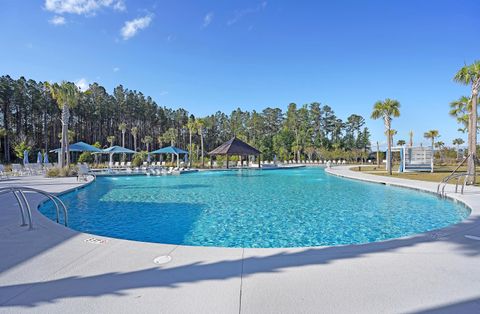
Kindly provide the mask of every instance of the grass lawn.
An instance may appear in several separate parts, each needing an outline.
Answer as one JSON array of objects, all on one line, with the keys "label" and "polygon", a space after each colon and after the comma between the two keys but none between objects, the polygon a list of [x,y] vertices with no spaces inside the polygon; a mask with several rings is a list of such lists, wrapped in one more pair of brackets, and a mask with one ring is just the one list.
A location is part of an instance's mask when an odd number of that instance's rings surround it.
[{"label": "grass lawn", "polygon": [[[427,172],[415,172],[397,173],[398,165],[394,165],[393,168],[392,177],[402,178],[416,180],[428,181],[435,182],[439,182],[448,175],[454,170],[456,166],[436,166],[433,173]],[[385,166],[381,165],[378,169],[376,166],[365,165],[367,166],[357,166],[350,168],[354,171],[358,171],[371,174],[383,176],[389,176],[388,172],[385,170]],[[466,167],[464,166],[457,171],[457,173],[466,173]],[[480,171],[480,167],[477,167],[477,172]],[[455,183],[455,180],[451,180],[451,183]],[[476,184],[478,187],[479,183]]]}]

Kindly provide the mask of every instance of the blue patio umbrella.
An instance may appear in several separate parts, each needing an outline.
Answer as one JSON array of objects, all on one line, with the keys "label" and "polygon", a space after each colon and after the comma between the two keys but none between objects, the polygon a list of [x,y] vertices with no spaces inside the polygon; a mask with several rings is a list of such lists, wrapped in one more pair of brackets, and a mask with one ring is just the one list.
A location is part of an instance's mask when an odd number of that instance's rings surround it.
[{"label": "blue patio umbrella", "polygon": [[175,154],[177,157],[177,167],[179,167],[180,160],[179,159],[179,154],[188,154],[188,152],[179,148],[173,146],[169,146],[150,152],[152,154]]},{"label": "blue patio umbrella", "polygon": [[24,156],[23,161],[24,165],[29,163],[28,160],[28,151],[26,150],[24,150]]},{"label": "blue patio umbrella", "polygon": [[[80,141],[81,142],[79,142],[69,145],[69,151],[72,152],[93,152],[100,153],[103,151],[102,150],[96,147]],[[61,151],[61,148],[57,148],[57,149],[52,150],[49,152],[55,152],[57,153]]]},{"label": "blue patio umbrella", "polygon": [[136,152],[130,149],[119,146],[113,146],[102,150],[101,152],[104,153],[114,154],[117,153],[126,153],[133,154]]},{"label": "blue patio umbrella", "polygon": [[113,156],[114,154],[123,153],[133,154],[136,152],[134,151],[124,147],[118,146],[113,146],[102,150],[101,152],[104,153],[108,153],[110,158],[109,159],[109,165],[112,166],[113,164]]},{"label": "blue patio umbrella", "polygon": [[48,154],[49,153],[45,152],[44,157],[44,163],[47,164],[49,163]]},{"label": "blue patio umbrella", "polygon": [[40,152],[38,152],[37,157],[37,163],[42,163],[42,158],[43,160],[42,156],[42,153]]},{"label": "blue patio umbrella", "polygon": [[183,150],[179,148],[173,146],[169,146],[150,152],[152,154],[188,154],[188,151]]}]

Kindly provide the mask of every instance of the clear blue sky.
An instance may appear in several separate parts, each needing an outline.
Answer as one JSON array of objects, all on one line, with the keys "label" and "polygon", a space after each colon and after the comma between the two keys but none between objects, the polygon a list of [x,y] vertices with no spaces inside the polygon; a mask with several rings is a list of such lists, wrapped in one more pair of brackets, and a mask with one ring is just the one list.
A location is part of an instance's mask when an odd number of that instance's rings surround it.
[{"label": "clear blue sky", "polygon": [[[423,141],[423,132],[431,128],[439,129],[442,141],[450,145],[453,138],[460,136],[456,122],[448,116],[449,102],[469,92],[469,88],[454,83],[451,78],[462,65],[480,58],[479,22],[480,0],[367,1],[237,1],[83,0],[3,0],[0,12],[0,74],[52,81],[69,80],[87,84],[96,81],[111,92],[118,83],[152,96],[159,105],[175,108],[182,107],[196,115],[206,115],[219,110],[229,113],[236,107],[249,110],[273,106],[285,109],[290,102],[301,104],[317,101],[332,106],[339,117],[343,119],[353,112],[368,118],[374,101],[388,97],[401,101],[401,117],[393,121],[393,127],[399,131],[396,139],[407,139],[409,129],[414,130],[416,142]],[[382,121],[366,120],[373,134],[372,139],[384,142]]]}]

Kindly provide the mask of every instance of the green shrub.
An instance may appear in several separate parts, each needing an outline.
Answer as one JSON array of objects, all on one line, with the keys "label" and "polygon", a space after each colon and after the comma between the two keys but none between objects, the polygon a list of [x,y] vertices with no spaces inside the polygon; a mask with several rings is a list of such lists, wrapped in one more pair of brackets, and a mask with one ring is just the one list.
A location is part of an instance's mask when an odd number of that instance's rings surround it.
[{"label": "green shrub", "polygon": [[94,159],[92,154],[89,152],[82,152],[79,157],[78,160],[79,163],[93,163]]},{"label": "green shrub", "polygon": [[141,166],[146,158],[147,158],[147,153],[143,151],[135,153],[132,162],[132,166],[137,167]]},{"label": "green shrub", "polygon": [[14,147],[15,154],[17,158],[22,159],[24,158],[24,151],[28,151],[28,153],[31,149],[31,145],[30,147],[25,141],[20,141],[22,142],[17,143]]},{"label": "green shrub", "polygon": [[59,175],[59,171],[60,169],[56,167],[52,168],[51,168],[47,170],[46,175],[48,177],[58,177]]},{"label": "green shrub", "polygon": [[77,170],[72,166],[68,166],[70,167],[59,168],[57,167],[47,170],[46,176],[49,177],[63,177],[76,176],[77,174]]}]

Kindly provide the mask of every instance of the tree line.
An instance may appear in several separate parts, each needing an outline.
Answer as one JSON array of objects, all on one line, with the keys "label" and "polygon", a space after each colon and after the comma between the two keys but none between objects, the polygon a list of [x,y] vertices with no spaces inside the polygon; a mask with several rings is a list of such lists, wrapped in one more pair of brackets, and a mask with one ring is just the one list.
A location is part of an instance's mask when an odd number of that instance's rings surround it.
[{"label": "tree line", "polygon": [[[60,146],[62,142],[62,137],[67,136],[69,142],[83,141],[91,144],[98,142],[102,148],[117,144],[137,150],[150,150],[169,145],[175,145],[190,151],[193,158],[200,160],[203,151],[207,152],[235,136],[258,148],[262,153],[264,159],[294,159],[301,160],[319,158],[334,151],[338,154],[358,158],[370,150],[370,132],[365,126],[365,120],[361,115],[352,114],[345,120],[338,118],[331,107],[317,102],[301,105],[290,103],[285,112],[278,108],[266,108],[261,111],[244,111],[238,108],[227,114],[220,111],[204,117],[196,117],[182,108],[174,109],[160,106],[151,98],[138,91],[125,88],[121,85],[114,88],[113,93],[109,94],[106,89],[97,83],[92,83],[86,91],[81,91],[72,83],[50,84],[20,77],[16,80],[7,75],[0,76],[0,120],[1,154],[3,162],[9,163],[22,154],[24,148],[47,151]],[[64,92],[74,93],[73,101],[67,101],[69,96],[61,95],[62,87]],[[68,133],[62,134],[62,122],[67,122]],[[65,117],[64,104],[69,107],[68,113]]]}]

